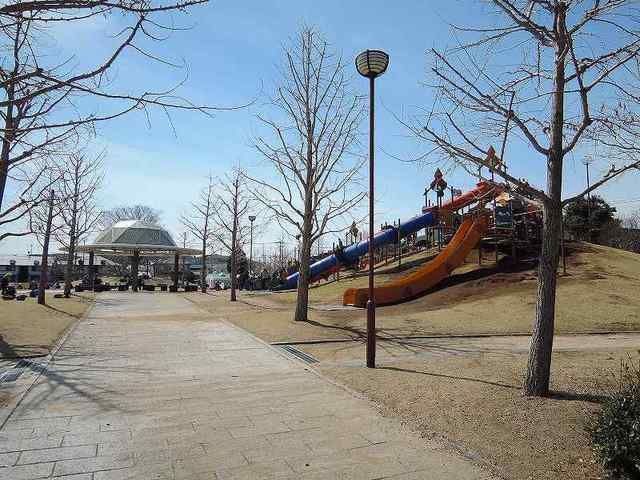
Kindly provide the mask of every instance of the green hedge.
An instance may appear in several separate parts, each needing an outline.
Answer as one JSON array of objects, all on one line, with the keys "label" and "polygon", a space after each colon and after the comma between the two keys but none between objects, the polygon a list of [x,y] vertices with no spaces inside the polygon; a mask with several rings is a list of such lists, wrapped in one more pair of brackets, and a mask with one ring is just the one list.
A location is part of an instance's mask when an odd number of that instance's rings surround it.
[{"label": "green hedge", "polygon": [[640,479],[640,367],[623,362],[617,387],[604,402],[600,414],[589,428],[595,453],[599,460],[613,479]]}]

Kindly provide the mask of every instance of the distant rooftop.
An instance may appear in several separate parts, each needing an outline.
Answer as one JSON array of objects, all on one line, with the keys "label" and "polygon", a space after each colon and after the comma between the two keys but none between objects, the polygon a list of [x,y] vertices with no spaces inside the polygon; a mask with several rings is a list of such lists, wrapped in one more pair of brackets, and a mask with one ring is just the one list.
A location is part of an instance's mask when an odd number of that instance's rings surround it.
[{"label": "distant rooftop", "polygon": [[95,243],[78,246],[76,251],[83,252],[92,252],[103,255],[122,254],[129,255],[137,251],[141,255],[164,254],[174,253],[184,255],[198,254],[198,250],[184,248],[177,246],[170,233],[161,226],[140,220],[131,219],[118,221],[96,236]]},{"label": "distant rooftop", "polygon": [[164,229],[158,225],[152,224],[138,220],[124,220],[117,222],[98,235],[95,242],[96,245],[105,244],[116,244],[164,246],[169,247],[176,247],[176,244],[169,233]]}]

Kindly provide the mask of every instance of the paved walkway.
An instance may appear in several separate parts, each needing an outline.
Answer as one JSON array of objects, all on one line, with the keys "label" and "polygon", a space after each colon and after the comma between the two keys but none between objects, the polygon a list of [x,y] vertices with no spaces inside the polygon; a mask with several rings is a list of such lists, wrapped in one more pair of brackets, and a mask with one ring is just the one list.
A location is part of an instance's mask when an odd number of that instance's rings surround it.
[{"label": "paved walkway", "polygon": [[0,432],[0,478],[13,480],[51,478],[68,480],[163,479],[188,480],[213,479],[489,479],[488,475],[468,461],[431,444],[404,430],[393,420],[381,417],[373,405],[310,371],[303,363],[292,360],[241,330],[196,309],[188,301],[174,294],[102,293],[90,316],[79,324]]}]

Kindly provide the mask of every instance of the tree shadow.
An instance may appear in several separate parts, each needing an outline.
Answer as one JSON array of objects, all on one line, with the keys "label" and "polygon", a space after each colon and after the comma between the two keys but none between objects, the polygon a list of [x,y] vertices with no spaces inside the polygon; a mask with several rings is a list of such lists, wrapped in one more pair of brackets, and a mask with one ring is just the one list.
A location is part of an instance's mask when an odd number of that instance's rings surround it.
[{"label": "tree shadow", "polygon": [[111,412],[128,413],[127,409],[113,402],[112,399],[123,395],[123,391],[112,389],[104,385],[103,378],[110,374],[137,374],[147,377],[154,372],[147,369],[135,369],[128,366],[120,367],[112,367],[104,364],[110,359],[106,357],[88,359],[86,352],[74,352],[70,347],[65,347],[65,351],[52,360],[50,364],[46,367],[38,363],[26,361],[22,362],[22,367],[40,375],[39,379],[34,385],[30,394],[25,397],[19,407],[20,411],[27,411],[40,408],[44,404],[52,399],[58,400],[75,397],[84,399],[97,406],[100,412]]},{"label": "tree shadow", "polygon": [[443,378],[462,381],[478,383],[514,390],[520,390],[521,387],[504,383],[491,381],[468,377],[450,375],[414,370],[401,368],[397,367],[383,366],[377,368],[380,370],[388,370],[401,372],[418,374],[432,377]]},{"label": "tree shadow", "polygon": [[325,328],[331,330],[336,330],[344,332],[350,334],[350,338],[353,340],[362,340],[366,339],[366,331],[355,327],[333,325],[307,319],[304,323],[321,328]]},{"label": "tree shadow", "polygon": [[547,396],[547,398],[556,400],[575,401],[580,401],[597,404],[601,404],[605,402],[608,398],[608,396],[603,394],[587,393],[581,393],[558,390],[551,390]]},{"label": "tree shadow", "polygon": [[45,307],[58,313],[78,319],[82,317],[82,314],[74,314],[45,303],[44,305]]},{"label": "tree shadow", "polygon": [[0,359],[12,359],[29,358],[46,356],[50,350],[48,345],[24,344],[25,345],[10,344],[6,341],[0,333]]}]

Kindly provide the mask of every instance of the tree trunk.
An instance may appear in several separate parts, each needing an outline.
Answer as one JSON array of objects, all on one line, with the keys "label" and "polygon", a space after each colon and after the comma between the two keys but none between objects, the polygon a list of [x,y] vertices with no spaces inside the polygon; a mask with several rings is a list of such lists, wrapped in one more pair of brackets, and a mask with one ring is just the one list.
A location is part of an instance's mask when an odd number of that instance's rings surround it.
[{"label": "tree trunk", "polygon": [[2,149],[0,153],[0,212],[2,211],[2,207],[4,194],[8,175],[9,157],[9,151],[10,143],[6,140],[2,140]]},{"label": "tree trunk", "polygon": [[[231,252],[231,269],[230,276],[231,284],[230,297],[230,301],[235,302],[237,299],[236,291],[237,285],[237,248],[233,248]],[[233,239],[235,239],[235,232],[232,236]]]},{"label": "tree trunk", "polygon": [[131,276],[132,292],[138,292],[139,281],[138,277],[139,269],[139,263],[140,255],[139,250],[134,250],[132,258],[131,271]]},{"label": "tree trunk", "polygon": [[72,280],[74,263],[75,249],[75,243],[71,236],[70,237],[69,248],[67,258],[67,262],[65,268],[65,281],[64,294],[66,298],[69,298],[72,288]]},{"label": "tree trunk", "polygon": [[301,233],[302,241],[297,290],[297,295],[296,310],[294,316],[294,321],[308,321],[308,294],[310,279],[310,259],[311,251],[313,219],[314,167],[314,153],[313,149],[314,141],[314,133],[311,127],[311,119],[307,109],[307,124],[309,129],[307,132],[307,148],[306,169],[303,225]]},{"label": "tree trunk", "polygon": [[72,210],[71,223],[69,231],[69,248],[67,258],[67,262],[65,270],[65,281],[64,294],[66,298],[69,298],[72,288],[72,281],[76,241],[76,231],[78,204],[77,206],[78,189],[77,181],[74,190],[74,199],[72,202]]},{"label": "tree trunk", "polygon": [[556,7],[556,19],[554,23],[557,37],[552,108],[550,148],[547,160],[547,192],[549,199],[545,204],[543,210],[544,220],[542,246],[538,271],[538,287],[536,303],[536,316],[533,328],[524,391],[525,395],[540,396],[548,395],[549,390],[554,328],[557,274],[560,252],[560,240],[562,216],[561,199],[562,187],[563,153],[564,101],[565,77],[565,59],[567,54],[566,24],[565,26],[566,5],[560,1]]},{"label": "tree trunk", "polygon": [[296,309],[294,317],[294,321],[308,321],[308,301],[309,295],[310,273],[311,239],[311,215],[308,215],[303,222],[302,243],[300,250],[299,261],[299,271],[297,289],[297,296]]},{"label": "tree trunk", "polygon": [[[5,119],[4,126],[4,134],[2,140],[2,147],[0,153],[0,212],[2,212],[3,199],[6,187],[11,149],[15,134],[14,117],[13,113],[14,105],[13,101],[15,97],[15,85],[12,81],[8,87],[6,92],[9,103],[6,108],[3,115]],[[16,69],[14,67],[13,76],[17,73]]]},{"label": "tree trunk", "polygon": [[174,264],[173,281],[173,285],[176,291],[177,292],[179,280],[179,253],[176,252],[174,256]]},{"label": "tree trunk", "polygon": [[232,232],[231,245],[231,270],[230,274],[231,278],[231,284],[230,301],[234,302],[238,299],[236,298],[237,278],[237,259],[238,247],[237,243],[238,223],[238,184],[236,181],[235,188],[235,195],[233,200],[234,204]]},{"label": "tree trunk", "polygon": [[550,375],[554,330],[555,308],[557,273],[559,261],[561,211],[559,204],[545,206],[544,213],[543,241],[538,270],[538,286],[536,304],[536,316],[532,334],[525,386],[525,395],[541,396],[547,395],[549,391]]},{"label": "tree trunk", "polygon": [[48,285],[48,255],[51,231],[53,216],[54,192],[52,189],[50,196],[47,220],[45,231],[41,261],[41,270],[39,283],[37,303],[41,305],[44,305],[46,301],[46,289]]},{"label": "tree trunk", "polygon": [[206,240],[207,239],[203,240],[202,251],[201,258],[202,256],[201,278],[201,292],[203,293],[207,293],[206,274],[207,276],[206,255]]}]

